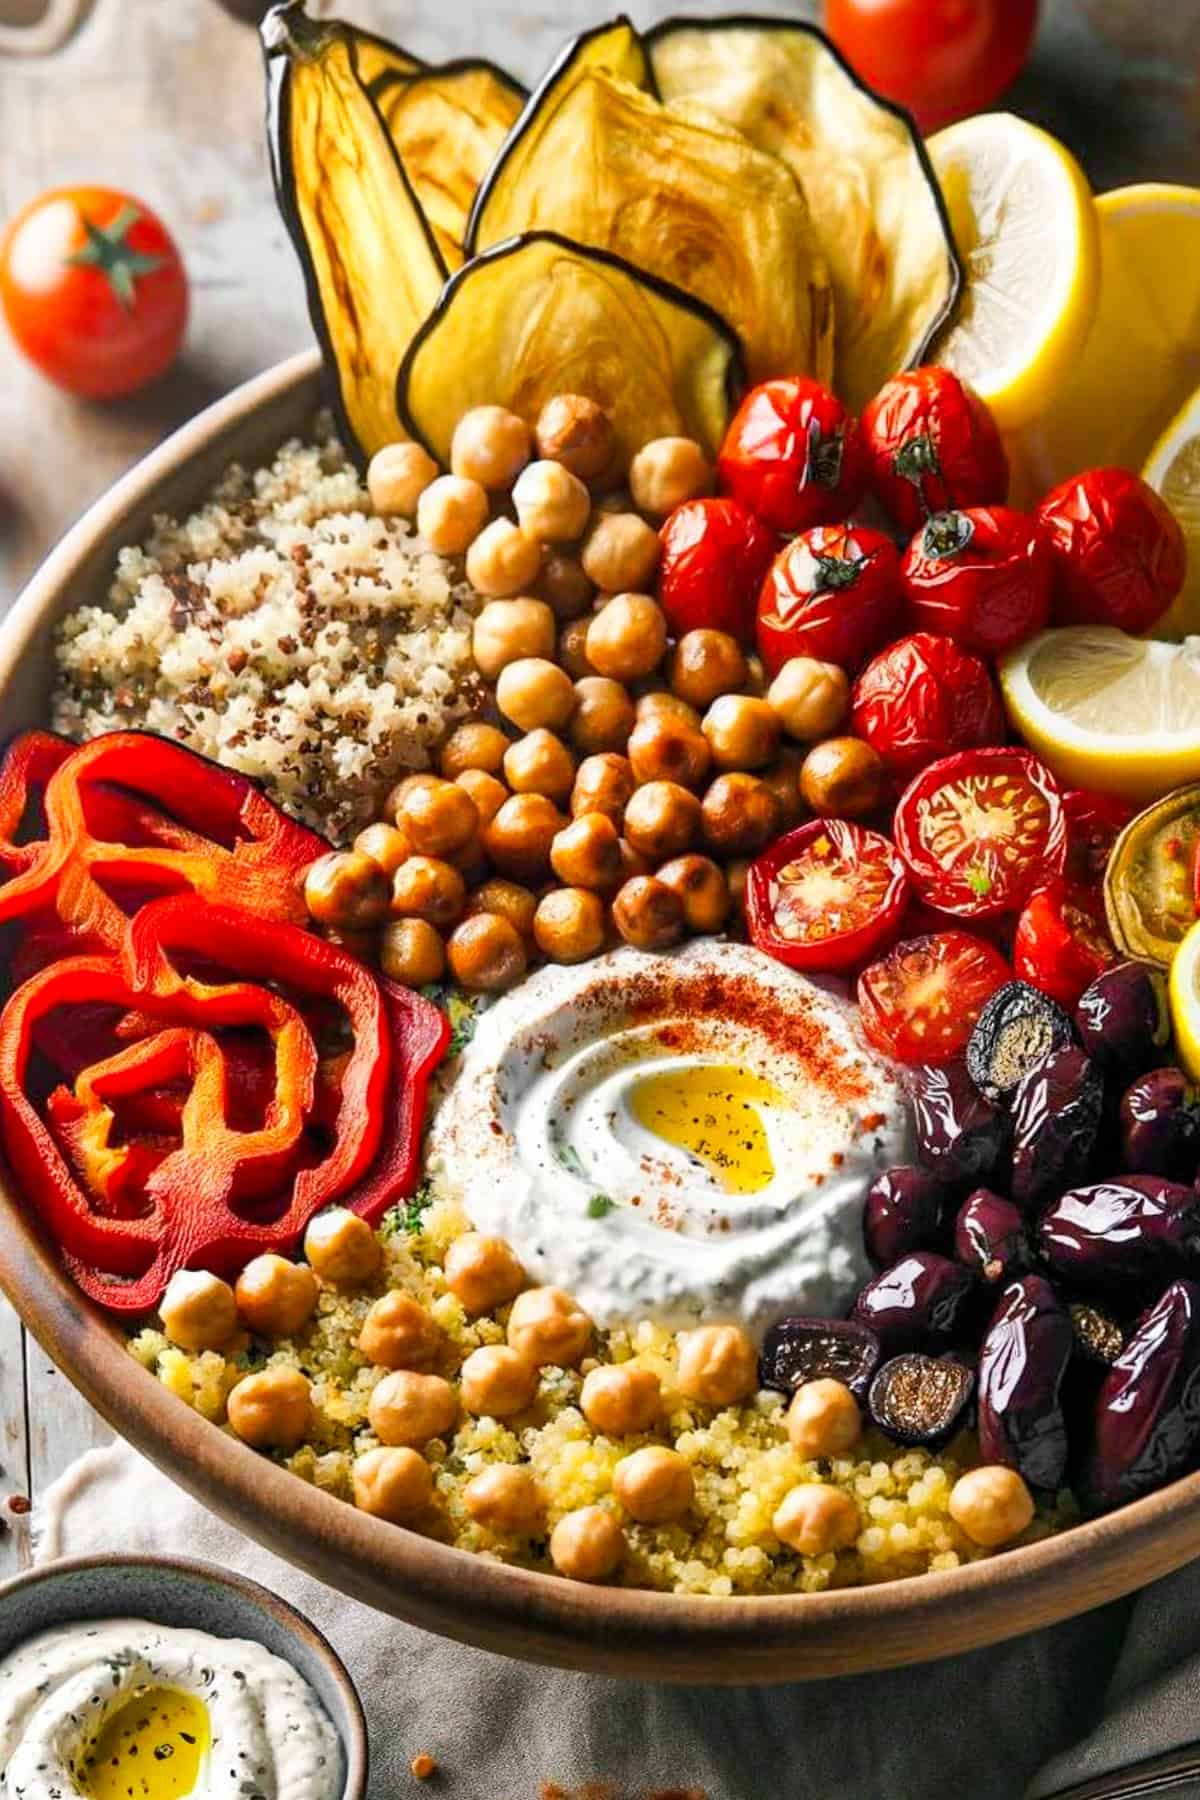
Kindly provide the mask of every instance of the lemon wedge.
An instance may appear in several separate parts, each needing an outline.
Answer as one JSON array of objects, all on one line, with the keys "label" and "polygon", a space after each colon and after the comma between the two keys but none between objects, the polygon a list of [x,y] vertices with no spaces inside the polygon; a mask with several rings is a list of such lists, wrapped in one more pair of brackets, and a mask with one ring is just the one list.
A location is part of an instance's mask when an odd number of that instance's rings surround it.
[{"label": "lemon wedge", "polygon": [[967,279],[957,313],[928,358],[951,367],[987,401],[1002,432],[1014,431],[1040,416],[1052,402],[1088,338],[1098,289],[1098,231],[1091,191],[1083,171],[1068,151],[1048,133],[1008,113],[969,117],[931,138],[928,149],[944,195]]},{"label": "lemon wedge", "polygon": [[1179,522],[1188,545],[1188,567],[1184,588],[1165,616],[1154,625],[1155,637],[1180,638],[1200,631],[1200,387],[1191,396],[1159,440],[1143,469],[1143,478],[1159,493]]},{"label": "lemon wedge", "polygon": [[1200,922],[1190,929],[1177,950],[1171,964],[1169,979],[1169,998],[1176,1053],[1187,1073],[1195,1080],[1200,1079]]},{"label": "lemon wedge", "polygon": [[1110,627],[1086,625],[1042,632],[1006,657],[1000,665],[1001,686],[1010,716],[1025,740],[1067,785],[1099,788],[1139,800],[1155,800],[1183,783],[1200,779],[1200,637],[1179,644],[1136,638]]},{"label": "lemon wedge", "polygon": [[1183,401],[1200,383],[1200,188],[1147,183],[1106,193],[1094,203],[1100,238],[1101,276],[1099,298],[1092,330],[1070,375],[1026,437],[1027,455],[1043,491],[1088,467],[1113,464],[1140,471]]}]

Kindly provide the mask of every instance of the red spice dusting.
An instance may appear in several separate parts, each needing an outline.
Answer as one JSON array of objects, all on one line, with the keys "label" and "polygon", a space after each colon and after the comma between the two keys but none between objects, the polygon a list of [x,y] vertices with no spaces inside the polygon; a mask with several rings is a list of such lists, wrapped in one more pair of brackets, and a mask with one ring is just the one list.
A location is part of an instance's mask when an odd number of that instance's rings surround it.
[{"label": "red spice dusting", "polygon": [[28,1497],[20,1494],[13,1494],[9,1498],[7,1503],[9,1511],[15,1515],[20,1516],[29,1514],[32,1509],[32,1504]]},{"label": "red spice dusting", "polygon": [[435,1758],[429,1752],[421,1752],[412,1758],[410,1765],[410,1770],[414,1778],[419,1781],[426,1781],[433,1777],[438,1771],[438,1765]]},{"label": "red spice dusting", "polygon": [[861,1131],[869,1133],[882,1129],[887,1124],[887,1115],[883,1113],[872,1113],[864,1116],[861,1122]]}]

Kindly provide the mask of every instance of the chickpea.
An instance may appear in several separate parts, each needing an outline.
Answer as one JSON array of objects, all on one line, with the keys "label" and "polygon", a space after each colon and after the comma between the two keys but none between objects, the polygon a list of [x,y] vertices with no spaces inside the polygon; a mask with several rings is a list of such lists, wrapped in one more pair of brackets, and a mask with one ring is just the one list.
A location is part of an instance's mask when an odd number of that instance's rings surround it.
[{"label": "chickpea", "polygon": [[480,913],[465,919],[457,926],[447,942],[447,955],[451,972],[460,985],[472,991],[499,992],[507,990],[523,977],[528,963],[528,955],[524,939],[508,920],[494,913]]},{"label": "chickpea", "polygon": [[569,798],[575,775],[575,761],[565,744],[552,732],[539,726],[511,745],[505,756],[504,769],[505,778],[514,793],[537,793],[564,804]]},{"label": "chickpea", "polygon": [[529,1535],[540,1531],[545,1508],[535,1478],[528,1468],[494,1463],[471,1479],[462,1490],[463,1505],[474,1521],[499,1536],[511,1537]]},{"label": "chickpea", "polygon": [[746,1333],[735,1324],[702,1326],[682,1334],[680,1339],[678,1381],[679,1390],[687,1398],[720,1407],[731,1406],[751,1397],[758,1388],[758,1365],[755,1347]]},{"label": "chickpea", "polygon": [[500,808],[509,797],[509,791],[505,784],[495,776],[481,769],[467,769],[455,778],[457,783],[470,797],[475,805],[479,820],[480,831],[484,830],[491,822]]},{"label": "chickpea", "polygon": [[602,1580],[616,1571],[626,1552],[626,1542],[623,1531],[611,1513],[599,1506],[589,1506],[568,1513],[554,1526],[549,1543],[550,1555],[556,1569],[564,1576],[583,1581]]},{"label": "chickpea", "polygon": [[308,1323],[316,1308],[319,1290],[317,1280],[311,1269],[274,1253],[265,1253],[252,1259],[242,1270],[235,1287],[237,1311],[244,1324],[260,1336],[275,1338],[292,1337]]},{"label": "chickpea", "polygon": [[161,1300],[159,1310],[164,1332],[168,1339],[179,1348],[190,1351],[217,1350],[230,1342],[238,1327],[238,1316],[234,1292],[228,1283],[208,1271],[179,1269],[171,1278]]},{"label": "chickpea", "polygon": [[539,543],[570,543],[582,536],[591,515],[591,498],[586,486],[559,462],[542,460],[528,464],[512,489],[512,501],[522,530]]},{"label": "chickpea", "polygon": [[435,858],[444,857],[466,845],[479,829],[479,815],[467,791],[452,781],[439,780],[406,793],[398,808],[396,816],[399,827],[409,839],[417,856]]},{"label": "chickpea", "polygon": [[445,970],[445,948],[443,940],[436,928],[426,920],[414,917],[393,920],[381,933],[378,952],[381,971],[388,978],[408,987],[419,988],[441,980]]},{"label": "chickpea", "polygon": [[968,1538],[980,1546],[994,1548],[1009,1542],[1028,1527],[1034,1516],[1034,1503],[1028,1487],[1018,1472],[1002,1465],[985,1465],[971,1470],[959,1477],[950,1493],[948,1507],[951,1516]]},{"label": "chickpea", "polygon": [[509,1346],[537,1366],[549,1364],[565,1367],[577,1366],[592,1340],[593,1322],[571,1295],[556,1287],[539,1287],[524,1290],[515,1300],[506,1326]]},{"label": "chickpea", "polygon": [[578,963],[595,955],[603,948],[605,937],[605,913],[603,903],[597,894],[581,887],[568,886],[552,890],[540,900],[534,920],[534,935],[538,948],[548,960],[563,964]]},{"label": "chickpea", "polygon": [[537,579],[541,562],[541,546],[510,520],[502,517],[485,526],[472,543],[466,553],[466,576],[476,592],[488,598],[505,598],[524,594]]},{"label": "chickpea", "polygon": [[767,686],[767,679],[765,666],[760,656],[752,652],[747,655],[747,673],[743,691],[748,696],[760,699],[765,698]]},{"label": "chickpea", "polygon": [[352,1472],[354,1503],[363,1512],[399,1525],[418,1515],[428,1507],[433,1497],[433,1475],[430,1466],[416,1450],[404,1447],[380,1447],[368,1451],[356,1459]]},{"label": "chickpea", "polygon": [[795,1390],[787,1412],[786,1422],[789,1441],[798,1454],[807,1459],[841,1456],[857,1443],[862,1433],[862,1419],[857,1400],[846,1384],[832,1378],[822,1378],[805,1382]]},{"label": "chickpea", "polygon": [[860,819],[878,811],[884,803],[889,789],[888,771],[881,757],[868,743],[853,737],[829,738],[814,746],[803,763],[800,775],[800,787],[803,798],[814,814],[824,817]]},{"label": "chickpea", "polygon": [[719,866],[707,856],[692,854],[675,859],[658,869],[658,880],[677,895],[682,905],[685,924],[690,931],[702,934],[714,934],[721,931],[729,914],[731,904],[725,875]]},{"label": "chickpea", "polygon": [[736,638],[726,632],[705,628],[698,628],[684,634],[675,646],[669,666],[669,677],[672,693],[702,712],[721,696],[735,693],[744,686],[747,673],[746,659]]},{"label": "chickpea", "polygon": [[466,885],[460,872],[445,860],[414,855],[401,865],[393,878],[391,908],[394,917],[420,918],[433,925],[444,928],[453,925],[462,915],[465,902]]},{"label": "chickpea", "polygon": [[440,1376],[406,1370],[397,1370],[383,1377],[372,1391],[368,1405],[368,1422],[384,1445],[418,1447],[448,1432],[453,1426],[459,1414],[458,1396],[450,1383]]},{"label": "chickpea", "polygon": [[[552,659],[556,635],[556,621],[552,611],[545,601],[529,597],[490,600],[475,618],[472,635],[472,654],[480,674],[494,682],[509,664],[528,658]],[[500,735],[494,726],[473,728]],[[489,749],[494,749],[494,737],[488,736]],[[498,773],[498,761],[488,772]],[[500,761],[505,753],[503,747],[499,752]],[[459,732],[473,729],[464,725]]]},{"label": "chickpea", "polygon": [[386,820],[395,823],[405,800],[408,795],[422,788],[438,785],[442,778],[436,773],[429,771],[420,771],[403,776],[390,791],[384,803],[383,812]]},{"label": "chickpea", "polygon": [[587,397],[571,394],[561,394],[550,399],[542,409],[535,428],[535,437],[539,455],[544,459],[558,462],[581,481],[589,482],[608,469],[614,455],[615,441],[611,421],[603,408]]},{"label": "chickpea", "polygon": [[621,863],[618,829],[606,815],[597,812],[581,814],[555,836],[551,849],[551,864],[555,874],[568,888],[588,889],[602,893],[612,890],[620,881]]},{"label": "chickpea", "polygon": [[542,880],[548,872],[552,840],[567,821],[550,799],[541,794],[513,795],[503,804],[483,834],[484,847],[495,867],[502,873],[514,879],[532,883]]},{"label": "chickpea", "polygon": [[684,930],[684,913],[682,901],[674,891],[651,875],[635,875],[624,882],[613,903],[612,914],[614,923],[622,938],[636,948],[649,951],[666,949],[680,940]]},{"label": "chickpea", "polygon": [[412,852],[413,847],[405,831],[381,820],[363,829],[354,840],[354,850],[374,862],[390,880],[399,866]]},{"label": "chickpea", "polygon": [[634,849],[623,836],[619,841],[619,850],[621,862],[621,886],[625,885],[628,881],[640,877],[654,875],[656,865],[640,851]]},{"label": "chickpea", "polygon": [[443,1333],[427,1310],[410,1296],[397,1289],[383,1295],[372,1304],[363,1323],[358,1340],[359,1351],[370,1362],[391,1369],[427,1370],[436,1362],[443,1343]]},{"label": "chickpea", "polygon": [[736,772],[719,775],[704,795],[701,807],[703,836],[706,843],[717,855],[755,854],[778,834],[781,823],[781,806],[776,794],[758,777]]},{"label": "chickpea", "polygon": [[525,1284],[525,1270],[506,1241],[498,1237],[467,1231],[452,1241],[444,1256],[444,1269],[447,1285],[469,1315],[485,1313],[515,1297]]},{"label": "chickpea", "polygon": [[585,1417],[595,1430],[610,1436],[632,1435],[650,1430],[659,1418],[661,1411],[661,1387],[658,1377],[651,1370],[629,1363],[597,1367],[586,1374],[581,1391],[580,1405]]},{"label": "chickpea", "polygon": [[433,552],[443,556],[459,556],[466,552],[486,526],[490,510],[486,491],[478,483],[452,475],[437,477],[419,497],[416,516],[418,534]]},{"label": "chickpea", "polygon": [[694,1497],[694,1478],[688,1462],[678,1451],[660,1446],[646,1446],[621,1459],[613,1474],[613,1494],[635,1522],[649,1524],[661,1524],[671,1522],[686,1513]]},{"label": "chickpea", "polygon": [[532,1404],[538,1385],[538,1374],[535,1366],[508,1345],[490,1344],[476,1349],[464,1360],[460,1373],[460,1387],[463,1406],[470,1414],[502,1419],[524,1411]]},{"label": "chickpea", "polygon": [[665,616],[654,600],[644,593],[624,591],[616,594],[591,620],[586,638],[586,650],[589,663],[599,674],[626,681],[649,674],[660,662],[666,649],[667,633]]},{"label": "chickpea", "polygon": [[585,676],[575,682],[576,704],[570,728],[571,740],[576,750],[585,755],[623,750],[635,723],[634,705],[625,686],[609,677]]},{"label": "chickpea", "polygon": [[701,802],[689,790],[672,781],[656,780],[638,788],[629,801],[625,811],[624,834],[634,848],[657,862],[689,850],[699,836],[701,825]]},{"label": "chickpea", "polygon": [[258,1449],[295,1450],[308,1434],[311,1418],[311,1394],[309,1382],[299,1370],[277,1364],[245,1377],[232,1388],[226,1401],[227,1419],[238,1438]]},{"label": "chickpea", "polygon": [[587,657],[587,637],[593,615],[589,615],[573,621],[563,628],[559,636],[556,660],[573,681],[578,681],[594,673]]},{"label": "chickpea", "polygon": [[782,665],[767,691],[766,699],[778,718],[783,731],[799,741],[811,742],[831,736],[843,723],[849,710],[850,684],[845,672],[838,665],[803,656],[790,659]]},{"label": "chickpea", "polygon": [[454,430],[451,445],[451,469],[455,475],[477,482],[485,489],[497,491],[509,488],[532,455],[532,433],[524,420],[505,408],[494,405],[480,405],[465,413]]},{"label": "chickpea", "polygon": [[445,859],[462,877],[467,887],[476,886],[486,877],[489,864],[483,848],[481,833],[477,833],[458,850],[448,853]]},{"label": "chickpea", "polygon": [[712,493],[714,472],[699,443],[685,437],[664,437],[647,443],[634,457],[630,467],[629,482],[634,501],[640,510],[660,520],[686,501]]},{"label": "chickpea", "polygon": [[648,718],[666,716],[683,722],[698,731],[701,726],[701,714],[691,705],[671,692],[660,689],[653,689],[640,695],[636,704],[636,715],[639,723]]},{"label": "chickpea", "polygon": [[790,753],[784,755],[778,763],[763,772],[760,778],[763,784],[775,797],[779,804],[779,830],[786,830],[800,822],[807,812],[800,790],[799,782],[801,763]]},{"label": "chickpea", "polygon": [[661,547],[656,530],[635,512],[612,513],[602,512],[597,517],[583,545],[581,559],[586,575],[604,592],[615,594],[633,592],[645,595],[651,589],[659,567]]},{"label": "chickpea", "polygon": [[859,1533],[861,1522],[858,1505],[850,1495],[839,1488],[819,1483],[805,1483],[793,1487],[784,1497],[773,1517],[772,1524],[775,1535],[790,1548],[808,1556],[821,1556],[853,1545]]},{"label": "chickpea", "polygon": [[439,475],[439,466],[420,445],[413,442],[386,444],[372,457],[367,470],[366,483],[374,511],[380,516],[400,516],[410,519],[415,517],[420,496]]},{"label": "chickpea", "polygon": [[722,695],[712,703],[702,722],[702,728],[711,748],[713,760],[718,768],[725,770],[747,770],[760,768],[776,759],[779,746],[779,726],[774,713],[765,701],[748,695]]},{"label": "chickpea", "polygon": [[538,897],[526,887],[500,877],[491,877],[475,889],[468,899],[468,916],[495,914],[506,920],[524,939],[532,941],[534,916]]},{"label": "chickpea", "polygon": [[304,1252],[309,1263],[322,1280],[338,1286],[363,1286],[377,1274],[382,1262],[382,1251],[373,1231],[363,1218],[342,1207],[331,1207],[318,1214],[308,1225],[304,1239]]},{"label": "chickpea", "polygon": [[574,709],[576,697],[570,676],[553,662],[543,658],[523,658],[509,664],[502,670],[496,685],[496,702],[501,712],[523,733],[541,727],[556,730],[566,725]]},{"label": "chickpea", "polygon": [[[492,776],[499,776],[509,744],[506,734],[496,726],[481,720],[469,720],[458,726],[442,746],[439,764],[441,775],[448,780],[455,780],[465,772],[483,771]],[[522,604],[518,602],[491,602],[475,620],[475,631],[479,629],[480,619],[496,608]],[[521,650],[519,654],[539,653]],[[553,632],[550,639],[551,649],[553,645]]]},{"label": "chickpea", "polygon": [[550,605],[558,620],[565,623],[578,618],[590,609],[596,590],[577,558],[557,552],[544,555],[538,586],[539,593]]},{"label": "chickpea", "polygon": [[624,756],[613,753],[600,753],[588,757],[579,765],[571,797],[571,811],[574,818],[587,813],[603,813],[619,828],[623,823],[626,806],[636,787],[630,763]]},{"label": "chickpea", "polygon": [[308,869],[305,879],[304,898],[311,916],[320,923],[358,931],[376,925],[386,916],[388,907],[388,880],[378,863],[358,850],[329,852],[318,858]]},{"label": "chickpea", "polygon": [[711,759],[709,746],[701,731],[680,718],[662,712],[643,718],[635,726],[628,740],[627,752],[636,780],[640,783],[667,780],[688,788],[700,787],[708,775]]}]

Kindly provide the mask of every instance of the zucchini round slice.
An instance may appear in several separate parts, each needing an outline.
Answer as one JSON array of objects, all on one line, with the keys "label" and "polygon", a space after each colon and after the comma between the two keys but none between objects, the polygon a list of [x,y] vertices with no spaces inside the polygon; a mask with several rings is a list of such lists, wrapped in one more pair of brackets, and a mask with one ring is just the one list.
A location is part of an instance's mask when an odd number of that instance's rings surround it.
[{"label": "zucchini round slice", "polygon": [[714,310],[606,252],[584,247],[554,233],[532,233],[494,247],[466,264],[448,283],[436,311],[414,339],[397,381],[397,408],[407,431],[446,464],[455,425],[470,407],[490,403],[506,406],[532,423],[547,400],[559,392],[581,393],[603,405],[611,415],[618,445],[627,461],[649,440],[670,434],[694,437],[714,459],[745,380],[737,336]]}]

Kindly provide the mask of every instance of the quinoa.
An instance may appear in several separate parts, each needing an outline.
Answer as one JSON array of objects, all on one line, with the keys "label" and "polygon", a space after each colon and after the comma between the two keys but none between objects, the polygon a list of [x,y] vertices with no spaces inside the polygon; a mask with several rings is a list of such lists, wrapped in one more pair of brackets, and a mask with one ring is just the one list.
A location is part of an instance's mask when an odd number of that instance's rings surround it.
[{"label": "quinoa", "polygon": [[461,565],[429,552],[405,519],[376,517],[357,473],[322,416],[310,442],[290,441],[267,466],[253,471],[232,464],[202,508],[183,521],[160,515],[144,545],[121,550],[106,606],[81,606],[60,627],[52,717],[55,728],[77,739],[128,726],[149,728],[261,781],[290,813],[341,841],[379,815],[380,803],[400,773],[429,766],[430,756],[452,725],[477,708],[480,695],[471,657],[471,619],[481,603],[466,582]]}]

